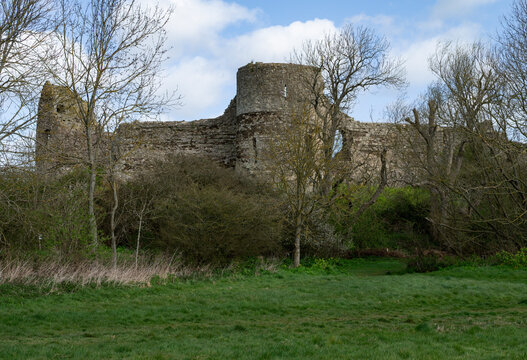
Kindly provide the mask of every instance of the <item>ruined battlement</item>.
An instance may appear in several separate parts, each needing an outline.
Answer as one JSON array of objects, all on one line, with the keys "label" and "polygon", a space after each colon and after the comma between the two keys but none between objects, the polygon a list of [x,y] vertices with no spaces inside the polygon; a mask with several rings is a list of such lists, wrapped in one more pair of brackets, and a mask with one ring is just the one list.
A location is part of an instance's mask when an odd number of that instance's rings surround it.
[{"label": "ruined battlement", "polygon": [[[227,167],[256,175],[265,170],[261,159],[269,133],[269,128],[290,118],[290,111],[306,102],[310,89],[306,89],[306,79],[316,79],[316,68],[294,64],[268,63],[251,63],[239,68],[237,75],[237,92],[221,117],[191,121],[147,122],[134,122],[122,124],[114,134],[106,134],[96,141],[103,143],[110,141],[112,150],[126,155],[121,157],[119,168],[122,175],[127,176],[137,171],[145,170],[156,161],[165,159],[174,154],[188,154],[205,156]],[[86,138],[77,112],[78,102],[67,89],[46,83],[41,94],[37,126],[36,160],[39,171],[53,171],[70,167],[82,161],[86,151]],[[388,134],[394,125],[390,124],[360,123],[344,115],[346,120],[342,132],[344,146],[355,151],[350,160],[363,160],[375,164],[379,152],[387,143]],[[366,160],[369,156],[374,160]]]}]

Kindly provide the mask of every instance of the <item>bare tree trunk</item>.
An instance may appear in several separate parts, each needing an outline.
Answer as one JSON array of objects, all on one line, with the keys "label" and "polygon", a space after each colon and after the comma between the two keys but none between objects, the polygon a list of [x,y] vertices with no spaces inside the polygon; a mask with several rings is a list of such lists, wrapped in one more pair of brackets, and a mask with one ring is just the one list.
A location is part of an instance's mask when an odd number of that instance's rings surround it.
[{"label": "bare tree trunk", "polygon": [[115,234],[115,230],[116,226],[115,221],[115,215],[118,207],[117,184],[114,178],[111,181],[111,185],[113,193],[113,201],[114,201],[111,212],[111,237],[112,255],[113,253],[112,259],[113,267],[116,268],[117,266],[117,251],[116,246],[117,242]]},{"label": "bare tree trunk", "polygon": [[300,212],[297,216],[296,220],[295,239],[294,260],[294,267],[296,268],[300,266],[300,242],[302,227],[302,216]]},{"label": "bare tree trunk", "polygon": [[96,177],[97,173],[95,157],[93,146],[92,135],[88,124],[86,128],[87,143],[87,147],[90,165],[90,173],[88,195],[88,212],[92,242],[95,247],[98,245],[98,235],[96,219],[94,207],[94,198],[96,182]]},{"label": "bare tree trunk", "polygon": [[160,80],[159,69],[166,56],[164,28],[172,11],[156,7],[145,9],[139,6],[136,1],[116,0],[59,0],[55,23],[56,31],[52,31],[50,43],[57,45],[50,47],[49,52],[63,60],[46,64],[45,69],[54,82],[66,89],[76,103],[76,115],[83,124],[87,143],[86,155],[90,174],[88,188],[88,212],[91,240],[94,246],[98,245],[97,221],[94,200],[96,186],[98,159],[101,150],[112,143],[111,138],[120,123],[137,115],[158,114],[168,105],[175,104],[171,95],[158,97],[156,89]]},{"label": "bare tree trunk", "polygon": [[136,270],[138,266],[138,257],[140,246],[140,240],[142,227],[143,217],[144,212],[146,208],[146,204],[144,204],[139,216],[139,221],[137,238],[136,242],[135,259],[135,266]]}]

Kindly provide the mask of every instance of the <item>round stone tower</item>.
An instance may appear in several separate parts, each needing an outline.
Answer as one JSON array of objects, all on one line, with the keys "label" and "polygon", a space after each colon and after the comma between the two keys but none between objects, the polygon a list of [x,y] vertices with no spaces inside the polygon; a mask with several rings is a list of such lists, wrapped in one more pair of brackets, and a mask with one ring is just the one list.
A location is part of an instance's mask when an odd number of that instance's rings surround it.
[{"label": "round stone tower", "polygon": [[317,78],[318,70],[313,67],[295,64],[273,63],[251,63],[238,69],[237,78],[236,111],[238,125],[236,170],[245,170],[252,174],[261,173],[265,170],[262,160],[265,143],[268,139],[269,128],[281,122],[286,122],[292,111],[306,104],[309,100],[313,93],[310,89],[312,84]]},{"label": "round stone tower", "polygon": [[275,63],[251,63],[238,69],[237,76],[237,93],[236,98],[237,116],[249,113],[287,111],[305,101],[309,92],[308,88],[311,81],[317,75],[317,69],[309,66],[295,64]]}]

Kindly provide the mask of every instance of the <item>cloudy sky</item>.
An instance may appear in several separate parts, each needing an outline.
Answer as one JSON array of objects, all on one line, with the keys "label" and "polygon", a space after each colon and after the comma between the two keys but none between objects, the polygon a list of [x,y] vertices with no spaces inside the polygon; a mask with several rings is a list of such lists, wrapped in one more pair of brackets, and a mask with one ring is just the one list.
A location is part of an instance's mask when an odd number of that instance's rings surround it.
[{"label": "cloudy sky", "polygon": [[[424,90],[433,77],[427,68],[427,58],[433,53],[438,41],[448,40],[465,42],[492,37],[499,28],[501,18],[509,12],[513,0],[373,0],[365,1],[343,0],[237,0],[160,0],[161,6],[173,6],[174,12],[167,28],[170,48],[170,59],[166,66],[164,77],[164,87],[170,91],[176,90],[183,98],[183,105],[165,116],[167,120],[190,120],[219,116],[235,94],[236,69],[250,62],[286,62],[292,50],[299,47],[307,39],[317,39],[327,32],[335,30],[347,23],[362,24],[371,27],[390,41],[393,55],[402,58],[405,62],[409,86],[406,92],[411,99]],[[393,90],[376,89],[360,97],[350,115],[361,121],[383,121],[385,107],[398,97]]]}]

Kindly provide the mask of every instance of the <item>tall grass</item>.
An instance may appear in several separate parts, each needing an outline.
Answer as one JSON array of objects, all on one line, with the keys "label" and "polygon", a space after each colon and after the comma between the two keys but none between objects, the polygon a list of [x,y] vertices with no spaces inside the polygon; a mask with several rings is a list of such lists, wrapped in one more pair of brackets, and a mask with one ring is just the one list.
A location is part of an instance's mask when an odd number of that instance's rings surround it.
[{"label": "tall grass", "polygon": [[141,256],[136,266],[134,257],[124,255],[119,258],[117,267],[113,266],[110,259],[101,258],[96,260],[85,259],[79,260],[68,260],[50,257],[44,260],[29,260],[18,257],[6,259],[0,259],[0,284],[11,283],[33,285],[56,285],[70,283],[82,286],[91,285],[99,285],[107,283],[118,285],[126,285],[133,284],[149,286],[154,278],[159,280],[193,278],[209,278],[213,276],[220,276],[239,273],[241,274],[267,272],[275,272],[281,263],[281,259],[260,257],[244,262],[232,262],[226,266],[220,267],[209,264],[197,265],[188,265],[179,255],[170,257],[161,255],[153,258],[145,255]]},{"label": "tall grass", "polygon": [[172,258],[161,256],[152,259],[142,259],[137,265],[131,260],[126,259],[119,262],[115,268],[110,262],[95,260],[83,260],[69,261],[52,259],[39,261],[16,259],[0,260],[0,284],[7,283],[39,284],[50,282],[54,284],[67,283],[75,283],[80,285],[109,283],[118,284],[143,284],[148,285],[153,277],[163,278],[172,277],[188,277],[193,275],[210,276],[212,272],[212,268],[206,265],[193,267],[186,265],[178,258]]}]

